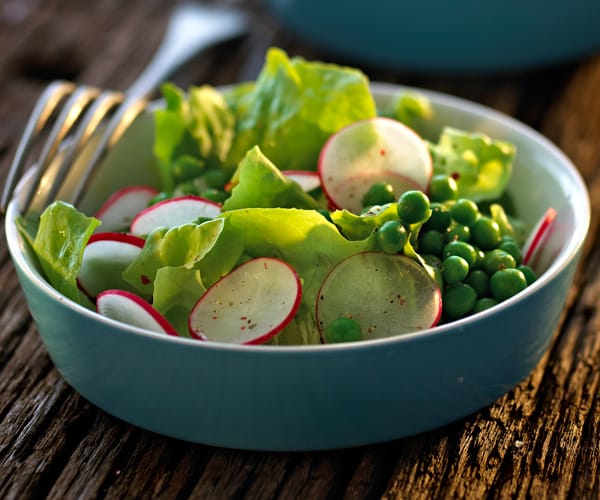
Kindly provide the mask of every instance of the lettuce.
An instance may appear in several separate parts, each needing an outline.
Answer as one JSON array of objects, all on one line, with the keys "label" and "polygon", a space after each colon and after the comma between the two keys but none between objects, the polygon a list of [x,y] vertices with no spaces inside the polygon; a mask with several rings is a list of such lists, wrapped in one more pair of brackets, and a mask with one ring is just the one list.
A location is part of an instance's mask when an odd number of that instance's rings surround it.
[{"label": "lettuce", "polygon": [[201,175],[206,169],[222,167],[229,153],[234,135],[234,116],[220,92],[209,86],[191,87],[186,94],[174,85],[167,83],[162,86],[162,93],[165,100],[165,108],[156,110],[154,114],[155,124],[155,133],[154,152],[161,169],[163,190],[171,190],[177,184]]},{"label": "lettuce", "polygon": [[493,140],[484,134],[467,132],[446,126],[442,132],[437,144],[429,144],[430,151],[432,156],[434,174],[449,175],[456,179],[459,197],[469,198],[476,202],[496,199],[504,192],[512,174],[512,168],[516,150],[513,144],[498,140]]},{"label": "lettuce", "polygon": [[188,325],[188,317],[189,313],[197,301],[206,291],[200,271],[182,266],[178,267],[165,266],[157,270],[154,282],[153,307],[167,319],[182,336],[189,336]]},{"label": "lettuce", "polygon": [[123,272],[123,278],[137,289],[143,295],[154,295],[154,281],[159,270],[164,267],[181,267],[189,269],[196,269],[200,260],[211,250],[223,228],[223,221],[216,219],[199,224],[189,223],[169,229],[161,227],[154,230],[147,236],[145,244],[139,255]]},{"label": "lettuce", "polygon": [[378,111],[380,115],[389,117],[397,120],[412,128],[416,128],[416,125],[421,121],[432,120],[434,112],[429,99],[424,95],[415,91],[407,91],[399,93],[388,106]]},{"label": "lettuce", "polygon": [[397,219],[397,205],[395,202],[379,206],[371,207],[366,213],[359,215],[346,210],[337,210],[329,214],[332,220],[346,238],[353,240],[359,240],[367,237],[385,222],[389,220]]},{"label": "lettuce", "polygon": [[318,153],[330,135],[345,126],[358,120],[370,118],[376,115],[375,103],[371,94],[367,77],[359,70],[318,62],[308,62],[301,58],[289,58],[281,49],[271,48],[267,54],[265,64],[255,83],[229,95],[226,100],[236,115],[235,136],[228,159],[228,164],[237,165],[249,149],[257,145],[268,158],[281,169],[316,170]]},{"label": "lettuce", "polygon": [[41,214],[37,228],[24,218],[20,218],[18,223],[21,234],[34,250],[46,279],[55,289],[67,297],[89,308],[93,308],[92,302],[78,289],[77,281],[85,248],[89,239],[100,221],[92,217],[87,217],[76,209],[72,205],[61,201],[57,201],[48,206]]},{"label": "lettuce", "polygon": [[267,157],[263,155],[257,145],[245,155],[232,179],[235,186],[232,191],[231,196],[223,203],[223,210],[227,211],[234,209],[255,207],[270,208],[280,207],[285,208],[316,208],[317,204],[311,196],[305,193],[299,185],[283,175]]}]

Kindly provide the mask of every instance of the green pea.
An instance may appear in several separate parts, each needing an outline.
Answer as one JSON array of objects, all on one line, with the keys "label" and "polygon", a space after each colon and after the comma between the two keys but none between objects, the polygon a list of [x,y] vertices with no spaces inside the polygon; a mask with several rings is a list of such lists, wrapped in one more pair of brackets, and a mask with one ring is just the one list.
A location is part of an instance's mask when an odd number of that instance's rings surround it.
[{"label": "green pea", "polygon": [[457,199],[458,187],[455,179],[450,176],[444,175],[434,175],[430,183],[429,194],[431,201],[442,202]]},{"label": "green pea", "polygon": [[531,284],[537,279],[537,275],[535,271],[530,267],[526,265],[521,265],[517,266],[518,271],[519,270],[523,273],[526,279],[528,287]]},{"label": "green pea", "polygon": [[482,250],[476,247],[474,247],[476,251],[477,257],[477,259],[475,263],[472,267],[474,269],[482,269],[485,256],[485,252]]},{"label": "green pea", "polygon": [[175,189],[174,194],[178,196],[187,195],[198,195],[199,193],[198,189],[196,185],[193,181],[188,181],[179,184]]},{"label": "green pea", "polygon": [[494,249],[486,253],[483,262],[483,267],[486,272],[490,275],[494,274],[497,271],[509,268],[516,268],[516,263],[513,257],[508,253],[498,249]]},{"label": "green pea", "polygon": [[204,190],[200,193],[200,196],[209,200],[219,203],[223,203],[229,196],[225,191],[218,189],[213,188],[209,188]]},{"label": "green pea", "polygon": [[472,313],[477,313],[485,310],[498,304],[497,300],[490,297],[485,297],[483,298],[477,299],[473,306]]},{"label": "green pea", "polygon": [[364,195],[362,199],[362,203],[364,207],[375,205],[381,205],[395,201],[396,197],[394,188],[391,184],[384,182],[377,182],[370,186],[370,187]]},{"label": "green pea", "polygon": [[485,297],[490,294],[489,279],[489,275],[485,271],[481,270],[472,270],[464,280],[464,282],[474,288],[477,293],[477,297]]},{"label": "green pea", "polygon": [[333,343],[357,341],[362,339],[362,333],[360,325],[353,319],[345,317],[341,317],[332,321],[327,325],[325,333],[326,339],[329,343]]},{"label": "green pea", "polygon": [[497,247],[497,246],[501,241],[501,233],[499,225],[492,219],[485,216],[480,216],[474,223],[470,225],[472,240],[475,245],[484,250],[490,250]]},{"label": "green pea", "polygon": [[223,189],[230,179],[230,174],[225,171],[221,169],[213,169],[206,171],[203,177],[207,186],[212,188],[219,189]]},{"label": "green pea", "polygon": [[148,205],[150,206],[170,198],[173,196],[172,193],[166,192],[163,191],[154,196],[149,202]]},{"label": "green pea", "polygon": [[173,178],[177,184],[191,180],[201,175],[204,167],[202,163],[197,159],[191,156],[183,156],[178,158],[173,165]]},{"label": "green pea", "polygon": [[397,205],[398,217],[408,224],[413,224],[423,222],[428,219],[431,213],[429,199],[422,191],[412,190],[403,193],[398,200]]},{"label": "green pea", "polygon": [[464,225],[469,226],[475,222],[479,216],[479,211],[476,203],[469,199],[461,198],[456,201],[450,208],[450,216],[458,223]]},{"label": "green pea", "polygon": [[445,243],[444,235],[440,231],[434,230],[429,230],[422,233],[419,237],[418,249],[420,253],[431,254],[441,256]]},{"label": "green pea", "polygon": [[508,268],[497,271],[490,277],[490,288],[492,295],[496,300],[501,301],[505,300],[523,290],[527,287],[527,281],[523,273],[519,270],[515,268]]},{"label": "green pea", "polygon": [[397,220],[389,220],[382,225],[377,232],[377,239],[382,250],[387,253],[394,254],[401,251],[404,247],[408,239],[408,234],[403,224]]},{"label": "green pea", "polygon": [[442,276],[445,283],[451,285],[462,282],[467,276],[469,272],[469,266],[466,260],[457,255],[451,255],[443,260],[442,265]]},{"label": "green pea", "polygon": [[449,242],[444,246],[442,256],[447,257],[451,255],[456,255],[460,256],[466,260],[470,268],[474,266],[477,260],[477,251],[472,245],[467,242],[459,240],[454,240]]},{"label": "green pea", "polygon": [[502,250],[512,255],[518,266],[522,260],[522,253],[520,248],[517,244],[513,238],[504,236],[499,244],[497,248]]},{"label": "green pea", "polygon": [[449,227],[448,228],[445,233],[445,238],[447,242],[454,241],[463,241],[468,242],[471,237],[471,232],[469,226],[466,226],[457,224]]},{"label": "green pea", "polygon": [[477,297],[476,291],[470,286],[464,283],[457,283],[446,288],[443,293],[443,310],[445,315],[451,319],[456,319],[467,315],[472,309]]},{"label": "green pea", "polygon": [[431,214],[424,226],[427,229],[431,229],[441,231],[445,231],[451,223],[451,218],[450,213],[447,207],[440,203],[435,202],[430,204]]}]

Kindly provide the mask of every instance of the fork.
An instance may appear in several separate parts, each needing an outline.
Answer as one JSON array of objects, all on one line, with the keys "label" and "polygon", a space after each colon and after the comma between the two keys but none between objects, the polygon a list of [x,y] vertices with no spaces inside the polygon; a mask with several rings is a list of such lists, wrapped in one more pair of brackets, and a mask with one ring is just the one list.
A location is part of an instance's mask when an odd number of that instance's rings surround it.
[{"label": "fork", "polygon": [[[19,212],[25,214],[36,200],[36,205],[43,208],[55,200],[67,177],[71,174],[77,156],[92,138],[99,137],[90,155],[77,175],[76,184],[69,201],[75,205],[80,201],[88,186],[94,170],[104,156],[114,145],[133,121],[146,106],[150,95],[173,71],[197,53],[211,46],[245,34],[249,25],[247,16],[239,10],[189,3],[176,7],[168,23],[165,34],[156,52],[146,67],[130,87],[123,93],[65,81],[53,81],[39,97],[29,118],[8,173],[0,202],[0,210],[4,214],[10,200],[18,194]],[[40,142],[44,130],[48,135],[41,147],[39,156],[29,171],[22,174],[35,144]],[[63,154],[57,167],[49,168],[59,151]],[[69,147],[63,147],[67,139]]]}]

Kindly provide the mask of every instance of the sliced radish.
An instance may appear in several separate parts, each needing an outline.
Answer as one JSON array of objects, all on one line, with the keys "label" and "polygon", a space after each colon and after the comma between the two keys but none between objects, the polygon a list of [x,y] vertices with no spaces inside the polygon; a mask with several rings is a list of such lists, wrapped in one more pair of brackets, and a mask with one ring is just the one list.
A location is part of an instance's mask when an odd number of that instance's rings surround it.
[{"label": "sliced radish", "polygon": [[158,194],[157,190],[149,186],[131,186],[122,189],[116,192],[107,199],[96,213],[95,217],[103,222],[99,229],[103,232],[119,231],[127,229],[136,215],[141,211],[147,207],[152,198]]},{"label": "sliced radish", "polygon": [[555,209],[550,206],[536,224],[530,234],[523,247],[522,252],[523,256],[522,263],[525,265],[534,265],[552,229],[557,213]]},{"label": "sliced radish", "polygon": [[180,225],[191,222],[201,217],[212,219],[219,215],[222,206],[213,201],[194,195],[185,195],[164,200],[144,209],[133,219],[130,230],[132,234],[140,236],[146,235],[156,228],[161,227],[171,228]]},{"label": "sliced radish", "polygon": [[291,321],[299,306],[302,293],[300,280],[294,269],[288,264],[278,259],[261,257],[246,262],[215,283],[200,299],[193,308],[189,317],[189,330],[191,335],[199,339],[240,344],[260,344],[275,336]]},{"label": "sliced radish", "polygon": [[127,324],[160,333],[164,333],[169,335],[178,336],[174,327],[155,309],[147,302],[136,294],[123,290],[106,290],[98,295],[97,302],[97,311],[102,315]]},{"label": "sliced radish", "polygon": [[442,307],[441,293],[437,284],[421,266],[407,256],[377,252],[362,252],[344,259],[333,268],[324,281],[319,292],[316,307],[317,322],[323,342],[327,342],[325,333],[329,324],[336,319],[346,317],[355,320],[361,327],[363,339],[383,338],[425,329],[435,326],[441,317]]},{"label": "sliced radish", "polygon": [[80,272],[77,280],[80,287],[92,300],[102,291],[117,288],[129,288],[128,284],[122,277],[122,273],[140,253],[145,242],[142,238],[122,233],[108,232],[93,234],[84,249]]},{"label": "sliced radish", "polygon": [[362,198],[371,185],[377,182],[389,182],[398,196],[408,190],[414,189],[427,190],[432,174],[432,160],[425,141],[412,130],[398,121],[382,117],[377,117],[372,119],[356,122],[342,129],[330,137],[320,153],[318,168],[322,188],[333,206],[357,213],[362,209]]},{"label": "sliced radish", "polygon": [[286,170],[282,171],[283,175],[299,184],[305,192],[309,192],[314,190],[320,187],[321,183],[320,178],[318,173],[314,171],[302,170]]}]

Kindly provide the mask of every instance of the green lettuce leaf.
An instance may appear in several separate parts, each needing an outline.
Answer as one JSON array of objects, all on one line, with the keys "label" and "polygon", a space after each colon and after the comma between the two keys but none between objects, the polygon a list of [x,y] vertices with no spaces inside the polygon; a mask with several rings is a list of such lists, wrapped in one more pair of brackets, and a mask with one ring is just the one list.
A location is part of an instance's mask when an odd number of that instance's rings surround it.
[{"label": "green lettuce leaf", "polygon": [[152,295],[154,291],[154,282],[159,270],[164,267],[183,267],[189,269],[194,269],[202,258],[211,250],[223,228],[223,220],[216,219],[197,224],[186,224],[169,229],[161,228],[154,229],[147,237],[144,247],[138,256],[123,273],[123,278],[134,286],[142,295]]},{"label": "green lettuce leaf", "polygon": [[184,267],[174,267],[166,266],[157,270],[154,282],[153,306],[173,325],[180,335],[189,337],[188,324],[188,317],[191,310],[200,297],[205,293],[206,289],[202,281],[201,273],[197,270]]},{"label": "green lettuce leaf", "polygon": [[253,86],[246,86],[240,91],[231,93],[227,99],[236,116],[235,136],[228,162],[236,167],[248,150],[257,144],[268,158],[281,169],[315,170],[320,149],[331,134],[350,123],[375,116],[376,108],[367,77],[359,70],[318,62],[308,62],[300,58],[289,59],[283,50],[272,48],[267,52],[265,64]]},{"label": "green lettuce leaf", "polygon": [[[77,278],[79,274],[85,248],[89,239],[100,222],[96,218],[86,216],[71,205],[61,201],[57,201],[48,206],[40,216],[39,225],[32,246],[38,258],[40,265],[47,280],[55,289],[67,297],[84,306],[93,308],[91,302],[80,290],[77,285]],[[20,233],[31,242],[31,230]],[[23,221],[21,228],[32,227],[30,223]]]},{"label": "green lettuce leaf", "polygon": [[39,228],[40,220],[40,214],[37,212],[31,212],[20,216],[16,219],[16,223],[20,234],[31,249],[33,249],[35,238],[37,234]]},{"label": "green lettuce leaf", "polygon": [[255,146],[246,153],[232,179],[235,185],[230,196],[223,204],[223,210],[230,210],[242,208],[317,208],[316,202],[310,195],[306,194],[299,185],[283,175],[271,161],[261,152],[259,147]]},{"label": "green lettuce leaf", "polygon": [[423,121],[431,120],[434,114],[433,109],[429,100],[425,95],[415,91],[406,91],[399,93],[388,106],[383,109],[379,110],[379,114],[393,118],[412,128],[416,128]]},{"label": "green lettuce leaf", "polygon": [[445,127],[441,134],[438,143],[429,145],[432,157],[434,174],[442,174],[454,177],[457,183],[459,196],[469,198],[476,202],[496,199],[504,192],[512,173],[512,168],[516,150],[514,145],[505,141],[493,140],[485,134],[468,132],[449,127]]},{"label": "green lettuce leaf", "polygon": [[272,345],[303,345],[320,344],[321,341],[314,311],[314,304],[311,309],[304,301],[300,306],[296,314],[290,323],[278,334],[268,342]]},{"label": "green lettuce leaf", "polygon": [[371,207],[368,211],[363,214],[359,215],[346,210],[336,210],[330,214],[331,219],[345,237],[352,240],[359,240],[367,238],[374,230],[382,225],[388,220],[397,219],[397,203],[390,203],[384,205]]},{"label": "green lettuce leaf", "polygon": [[160,165],[164,190],[172,190],[175,185],[200,175],[208,168],[220,168],[229,154],[233,138],[235,118],[220,92],[210,86],[192,87],[185,93],[174,85],[167,83],[161,87],[166,107],[155,111],[155,134],[154,153]]}]

